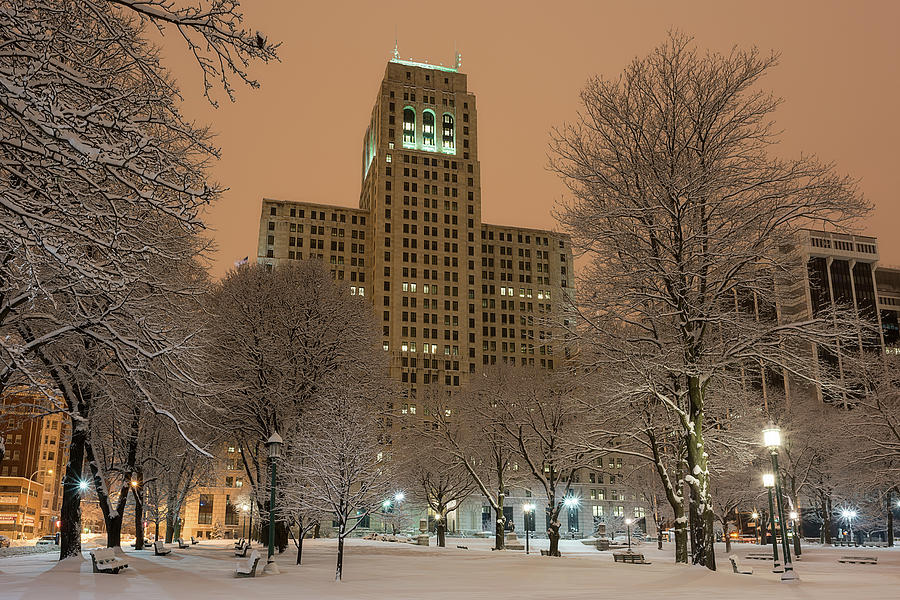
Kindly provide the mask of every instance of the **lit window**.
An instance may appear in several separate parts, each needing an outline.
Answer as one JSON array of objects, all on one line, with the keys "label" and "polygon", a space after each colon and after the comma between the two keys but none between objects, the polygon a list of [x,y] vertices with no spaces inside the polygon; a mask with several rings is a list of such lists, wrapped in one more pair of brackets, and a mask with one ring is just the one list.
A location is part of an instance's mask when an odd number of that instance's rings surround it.
[{"label": "lit window", "polygon": [[442,135],[442,148],[448,150],[452,150],[455,148],[454,137],[454,124],[452,115],[445,113],[442,119],[443,130]]},{"label": "lit window", "polygon": [[403,110],[403,143],[413,145],[416,143],[415,130],[415,112],[413,108],[408,107]]},{"label": "lit window", "polygon": [[435,117],[433,112],[429,111],[425,111],[423,114],[423,146],[434,147],[435,145]]}]

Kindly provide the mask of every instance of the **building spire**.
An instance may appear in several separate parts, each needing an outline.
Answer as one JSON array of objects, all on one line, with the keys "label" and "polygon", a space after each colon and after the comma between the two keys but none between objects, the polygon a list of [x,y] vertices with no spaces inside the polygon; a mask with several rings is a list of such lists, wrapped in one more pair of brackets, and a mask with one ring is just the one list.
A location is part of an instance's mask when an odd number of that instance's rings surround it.
[{"label": "building spire", "polygon": [[398,40],[397,26],[395,24],[395,43],[393,51],[393,58],[395,59],[399,59]]}]

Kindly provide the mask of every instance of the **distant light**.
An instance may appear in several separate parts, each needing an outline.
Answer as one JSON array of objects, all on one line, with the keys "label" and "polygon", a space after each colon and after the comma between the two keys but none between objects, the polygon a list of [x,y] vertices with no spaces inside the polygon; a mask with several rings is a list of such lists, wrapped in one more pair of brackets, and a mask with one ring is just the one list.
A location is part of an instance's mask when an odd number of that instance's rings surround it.
[{"label": "distant light", "polygon": [[845,519],[851,519],[857,516],[857,511],[848,509],[843,509],[841,512],[842,517]]},{"label": "distant light", "polygon": [[630,525],[633,523],[633,519],[631,518],[626,518],[625,521],[626,525]]},{"label": "distant light", "polygon": [[781,434],[780,430],[777,426],[771,425],[763,431],[764,439],[764,445],[769,448],[776,448],[781,446]]},{"label": "distant light", "polygon": [[758,519],[759,515],[757,512],[753,512],[752,515],[751,515],[754,520]]},{"label": "distant light", "polygon": [[793,520],[797,520],[799,515],[798,514],[796,511],[791,511],[789,515],[790,519]]},{"label": "distant light", "polygon": [[132,479],[130,483],[132,487],[137,487],[138,485],[138,481]]},{"label": "distant light", "polygon": [[578,506],[579,502],[578,498],[573,496],[569,496],[565,498],[563,503],[566,508],[574,508]]},{"label": "distant light", "polygon": [[436,521],[440,521],[441,520],[441,516],[440,514],[436,514],[434,517],[434,518]]},{"label": "distant light", "polygon": [[61,520],[57,520],[56,522],[56,526],[58,530],[61,526]]},{"label": "distant light", "polygon": [[764,473],[762,477],[763,477],[763,483],[764,487],[770,488],[774,487],[775,483],[775,479],[774,474],[770,473]]},{"label": "distant light", "polygon": [[394,499],[398,502],[402,502],[405,498],[405,494],[401,491],[402,492],[398,492],[394,495]]},{"label": "distant light", "polygon": [[391,501],[389,500],[385,500],[382,504],[383,509],[387,510],[388,509],[391,507]]},{"label": "distant light", "polygon": [[79,480],[78,486],[81,491],[85,491],[87,490],[89,485],[87,481],[83,480]]},{"label": "distant light", "polygon": [[532,512],[536,509],[534,504],[527,504],[523,506],[523,510],[526,512]]}]

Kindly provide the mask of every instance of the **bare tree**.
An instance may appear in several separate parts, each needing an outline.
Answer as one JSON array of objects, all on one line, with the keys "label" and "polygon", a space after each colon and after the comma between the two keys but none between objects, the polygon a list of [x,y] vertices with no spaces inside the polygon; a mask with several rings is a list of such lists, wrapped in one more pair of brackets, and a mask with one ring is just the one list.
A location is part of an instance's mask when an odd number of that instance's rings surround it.
[{"label": "bare tree", "polygon": [[[320,261],[310,260],[281,265],[270,271],[263,265],[245,266],[230,272],[211,294],[208,310],[207,345],[204,353],[208,371],[209,388],[216,399],[217,407],[211,425],[222,429],[239,441],[247,478],[255,491],[267,489],[265,441],[276,431],[286,439],[292,439],[303,429],[306,411],[317,402],[321,394],[341,384],[355,373],[376,371],[373,353],[375,335],[372,307],[362,298],[350,295],[347,286],[333,280],[328,269]],[[256,493],[260,514],[267,511],[268,494]],[[281,547],[287,543],[287,531],[279,520],[277,533]],[[202,422],[211,419],[198,413],[194,418]],[[259,535],[268,536],[265,523]]]},{"label": "bare tree", "polygon": [[[445,451],[442,446],[430,443],[428,434],[419,427],[407,427],[393,438],[394,457],[401,482],[405,482],[404,487],[410,490],[410,496],[435,512],[435,525],[438,547],[445,547],[448,517],[448,513],[457,509],[475,490],[475,484],[463,464],[452,454]],[[425,395],[432,393],[439,397],[445,393],[436,387],[423,390]],[[424,405],[429,406],[427,399]]]},{"label": "bare tree", "polygon": [[850,180],[808,157],[786,160],[771,157],[768,150],[779,140],[770,118],[779,101],[755,87],[761,77],[777,63],[777,56],[736,49],[725,55],[695,50],[689,38],[676,33],[646,57],[634,60],[617,79],[591,78],[581,95],[583,110],[576,123],[554,131],[551,164],[571,191],[571,201],[560,205],[559,217],[590,261],[579,282],[583,341],[608,365],[649,375],[639,389],[649,401],[662,403],[677,417],[686,442],[687,480],[691,492],[697,563],[715,569],[709,460],[704,437],[707,410],[723,397],[711,394],[711,386],[723,391],[739,384],[739,373],[750,364],[773,369],[819,385],[826,384],[801,351],[812,343],[837,350],[837,341],[856,341],[860,327],[856,315],[840,312],[799,322],[779,323],[775,309],[775,279],[791,268],[797,259],[778,250],[795,246],[797,230],[814,222],[841,227],[870,209]]},{"label": "bare tree", "polygon": [[178,92],[144,33],[145,24],[177,30],[186,40],[208,83],[215,78],[230,95],[230,81],[236,78],[255,86],[244,70],[251,61],[275,59],[275,47],[261,36],[239,29],[240,15],[236,3],[222,0],[181,10],[166,0],[71,0],[62,4],[16,0],[0,6],[0,30],[5,50],[0,57],[0,230],[0,393],[9,384],[57,388],[73,421],[72,447],[64,482],[61,537],[61,559],[80,552],[79,485],[90,424],[87,417],[92,399],[106,393],[91,382],[92,373],[117,370],[152,411],[174,418],[143,385],[142,376],[149,363],[164,364],[174,378],[190,379],[169,351],[183,346],[190,336],[176,335],[160,319],[143,319],[144,310],[172,290],[158,277],[202,252],[200,211],[218,196],[219,188],[207,182],[206,167],[217,155],[207,131],[184,120],[177,106]]},{"label": "bare tree", "polygon": [[374,390],[370,382],[349,380],[340,388],[331,388],[322,394],[316,405],[307,411],[305,422],[306,430],[294,434],[290,441],[289,458],[286,465],[295,483],[303,486],[302,500],[304,512],[331,515],[337,525],[338,546],[335,579],[340,581],[342,577],[345,538],[354,532],[368,515],[379,510],[383,499],[391,487],[391,466],[384,453],[384,427],[371,417],[380,405],[384,387]]},{"label": "bare tree", "polygon": [[576,396],[577,392],[570,373],[559,374],[527,367],[501,366],[484,374],[498,392],[490,398],[491,408],[476,412],[484,419],[497,418],[496,426],[502,432],[515,455],[524,463],[533,481],[543,489],[547,499],[545,510],[548,525],[549,551],[551,556],[559,556],[560,518],[564,500],[569,495],[576,471],[589,465],[592,459],[605,453],[601,451],[586,452],[583,442],[589,429],[589,416],[583,412],[583,405]]},{"label": "bare tree", "polygon": [[453,459],[455,465],[465,469],[474,482],[477,489],[487,500],[495,514],[495,550],[505,549],[505,522],[504,509],[506,490],[513,484],[522,482],[522,475],[517,468],[517,456],[504,427],[505,411],[496,399],[506,392],[508,372],[499,370],[471,378],[463,389],[453,394],[438,389],[427,395],[425,400],[426,412],[430,421],[425,428],[434,444]]}]

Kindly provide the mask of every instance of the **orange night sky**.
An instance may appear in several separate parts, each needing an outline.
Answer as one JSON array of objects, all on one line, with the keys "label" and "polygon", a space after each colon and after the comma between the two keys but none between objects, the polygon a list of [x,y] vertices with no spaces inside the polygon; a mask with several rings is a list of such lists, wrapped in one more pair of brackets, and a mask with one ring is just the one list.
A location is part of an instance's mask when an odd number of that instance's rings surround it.
[{"label": "orange night sky", "polygon": [[861,181],[861,189],[877,208],[862,228],[880,239],[882,263],[900,265],[900,238],[897,234],[900,180],[900,38],[896,31],[900,10],[899,2],[620,2],[595,1],[447,2],[307,2],[300,0],[244,0],[245,25],[281,42],[281,63],[255,66],[250,73],[263,83],[259,91],[241,87],[234,105],[222,97],[219,110],[204,104],[200,75],[175,31],[167,33],[165,54],[186,98],[184,110],[189,117],[212,125],[224,155],[212,176],[230,189],[208,215],[218,249],[211,271],[216,278],[244,255],[255,259],[261,197],[358,206],[361,138],[397,32],[401,58],[451,65],[455,46],[461,51],[470,89],[477,95],[484,222],[555,229],[551,208],[564,191],[561,182],[546,169],[549,128],[572,119],[578,107],[578,92],[589,75],[615,77],[634,56],[644,55],[661,42],[670,27],[694,36],[699,47],[725,51],[735,44],[782,52],[781,63],[764,81],[764,85],[785,100],[775,117],[783,131],[783,154],[813,153]]}]

